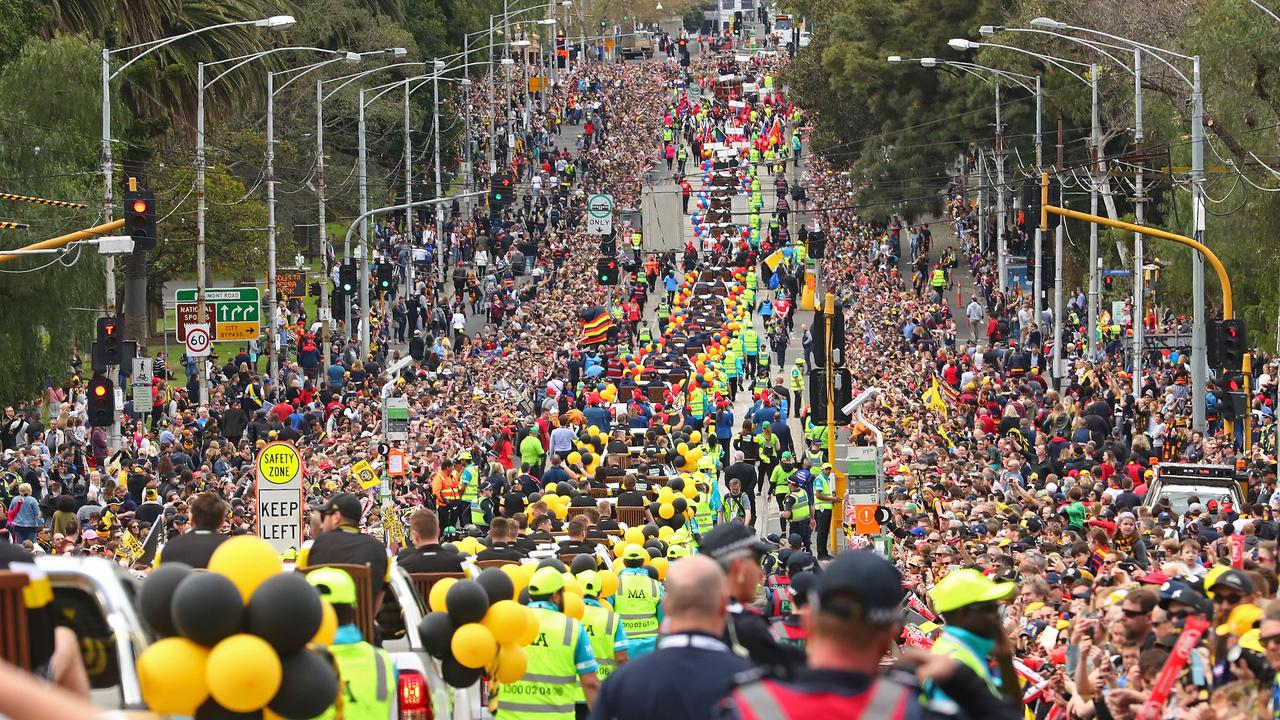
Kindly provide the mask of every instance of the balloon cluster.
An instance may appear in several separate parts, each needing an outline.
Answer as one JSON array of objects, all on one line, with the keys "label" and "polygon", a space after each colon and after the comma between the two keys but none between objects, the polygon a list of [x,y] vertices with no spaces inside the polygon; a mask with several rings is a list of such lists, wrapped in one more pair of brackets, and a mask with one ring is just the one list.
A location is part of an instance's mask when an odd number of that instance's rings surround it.
[{"label": "balloon cluster", "polygon": [[442,676],[447,683],[458,688],[469,687],[485,674],[501,683],[512,683],[523,677],[528,663],[524,648],[537,637],[538,621],[531,611],[517,601],[537,566],[531,564],[521,565],[514,564],[482,570],[473,581],[448,578],[436,582],[431,588],[428,599],[430,611],[419,624],[419,632],[426,651],[442,661]]},{"label": "balloon cluster", "polygon": [[[661,581],[665,579],[665,575],[669,566],[668,551],[673,545],[671,541],[677,540],[670,527],[660,527],[652,523],[642,528],[628,528],[624,536],[617,541],[614,550],[615,556],[621,559],[628,546],[640,546],[644,551],[646,556],[643,565],[654,579]],[[603,578],[606,571],[598,571]]]},{"label": "balloon cluster", "polygon": [[207,572],[196,572],[182,562],[163,563],[144,581],[139,598],[141,616],[161,639],[147,648],[136,662],[144,702],[157,714],[194,716],[198,720],[225,718],[312,718],[325,712],[338,696],[339,678],[329,659],[307,645],[329,645],[339,627],[335,611],[300,574],[284,573],[280,557],[268,542],[252,536],[238,536],[223,543],[212,555]]}]

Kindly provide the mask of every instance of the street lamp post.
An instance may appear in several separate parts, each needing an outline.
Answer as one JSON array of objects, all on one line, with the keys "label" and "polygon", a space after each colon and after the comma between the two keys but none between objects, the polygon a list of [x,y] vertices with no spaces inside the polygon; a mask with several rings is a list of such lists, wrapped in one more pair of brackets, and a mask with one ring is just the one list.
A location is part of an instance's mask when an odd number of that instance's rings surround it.
[{"label": "street lamp post", "polygon": [[[112,49],[104,47],[101,54],[102,64],[102,134],[103,220],[108,222],[112,218],[113,162],[111,139],[110,84],[112,79],[143,57],[165,46],[200,33],[232,27],[249,26],[280,30],[286,29],[296,23],[290,15],[278,15],[260,19],[223,23],[190,31],[182,34],[121,48]],[[205,250],[203,240],[203,212],[197,218],[197,321],[203,322],[205,315]],[[107,313],[114,313],[116,309],[116,296],[114,284],[114,256],[108,255],[105,260],[107,284]],[[199,404],[208,403],[207,357],[201,357],[198,362],[199,384]],[[198,148],[197,155],[198,162],[203,159],[203,92],[198,100],[199,117],[197,131]],[[142,50],[112,72],[111,55],[133,50]],[[204,175],[202,167],[197,174],[197,200],[201,205],[204,200]],[[113,448],[119,445],[118,420],[112,427],[110,443]],[[198,70],[198,80],[203,84],[203,65]]]}]

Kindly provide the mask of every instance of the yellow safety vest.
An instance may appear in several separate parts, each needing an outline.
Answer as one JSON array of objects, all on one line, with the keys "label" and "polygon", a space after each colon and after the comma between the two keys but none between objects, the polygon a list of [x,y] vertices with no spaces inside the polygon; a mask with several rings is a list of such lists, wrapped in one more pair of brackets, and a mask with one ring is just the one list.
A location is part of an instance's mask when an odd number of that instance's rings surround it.
[{"label": "yellow safety vest", "polygon": [[617,613],[602,605],[596,605],[586,602],[582,622],[588,634],[598,665],[597,675],[602,682],[616,669],[614,638],[619,620]]},{"label": "yellow safety vest", "polygon": [[499,685],[496,720],[574,720],[579,681],[574,655],[574,648],[579,630],[577,621],[561,613],[538,607],[530,607],[539,622],[539,632],[534,641],[525,647],[527,666],[525,674],[519,681]]},{"label": "yellow safety vest", "polygon": [[[331,645],[329,650],[336,662],[340,676],[342,699],[342,718],[354,720],[385,720],[390,713],[398,682],[393,664],[387,652],[364,641],[355,643]],[[336,710],[332,707],[320,717],[325,720],[335,717]]]},{"label": "yellow safety vest", "polygon": [[999,697],[1000,693],[995,685],[988,665],[984,659],[978,657],[974,651],[966,645],[945,632],[937,640],[932,647],[931,652],[953,658],[971,669],[983,679],[992,693]]},{"label": "yellow safety vest", "polygon": [[661,595],[658,583],[646,574],[623,572],[620,576],[620,581],[615,605],[625,631],[630,639],[638,639],[656,637],[658,633],[657,609],[661,600]]},{"label": "yellow safety vest", "polygon": [[803,522],[809,520],[810,516],[810,507],[807,494],[804,490],[798,490],[790,494],[794,501],[791,510],[791,515],[788,522]]},{"label": "yellow safety vest", "polygon": [[946,283],[945,272],[941,269],[935,269],[932,274],[931,283],[932,287],[944,287]]},{"label": "yellow safety vest", "polygon": [[830,477],[822,472],[815,476],[813,481],[814,497],[813,507],[815,511],[828,510],[833,510],[833,503],[830,501],[825,501],[818,498],[817,493],[822,492],[829,495],[834,495],[834,488]]}]

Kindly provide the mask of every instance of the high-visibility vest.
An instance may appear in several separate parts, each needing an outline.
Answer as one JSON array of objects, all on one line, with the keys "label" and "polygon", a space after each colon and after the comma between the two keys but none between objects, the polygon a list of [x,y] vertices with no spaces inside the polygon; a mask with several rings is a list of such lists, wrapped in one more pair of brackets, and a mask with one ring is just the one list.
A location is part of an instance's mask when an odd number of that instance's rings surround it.
[{"label": "high-visibility vest", "polygon": [[810,507],[807,495],[804,490],[798,490],[789,494],[794,501],[791,510],[791,516],[788,522],[802,522],[807,521],[810,517]]},{"label": "high-visibility vest", "polygon": [[652,340],[652,332],[648,326],[649,325],[641,325],[638,331],[638,340],[639,344],[644,345],[649,344]]},{"label": "high-visibility vest", "polygon": [[614,638],[619,620],[618,614],[607,607],[586,602],[582,622],[590,640],[598,666],[597,675],[602,682],[616,669]]},{"label": "high-visibility vest", "polygon": [[699,533],[705,534],[713,528],[714,524],[714,517],[710,505],[710,498],[703,494],[693,503],[694,513],[694,519],[697,525]]},{"label": "high-visibility vest", "polygon": [[932,287],[944,287],[946,284],[945,272],[940,268],[933,271],[930,283]]},{"label": "high-visibility vest", "polygon": [[731,494],[725,494],[722,499],[723,510],[726,521],[730,522],[736,519],[745,521],[746,515],[746,495],[735,496]]},{"label": "high-visibility vest", "polygon": [[804,375],[799,368],[793,368],[791,377],[790,388],[794,393],[803,392],[805,383],[804,380]]},{"label": "high-visibility vest", "polygon": [[539,623],[539,632],[534,641],[525,647],[527,665],[524,677],[513,683],[504,683],[499,686],[496,720],[573,720],[575,716],[575,704],[580,687],[574,652],[579,630],[578,622],[562,613],[539,607],[530,607]]},{"label": "high-visibility vest", "polygon": [[657,617],[657,610],[661,601],[660,585],[644,571],[638,572],[623,571],[619,576],[619,588],[617,592],[615,606],[629,639],[641,639],[657,636],[659,624]]},{"label": "high-visibility vest", "polygon": [[454,476],[450,474],[445,477],[442,483],[440,495],[440,499],[444,501],[452,501],[459,500],[461,496],[461,491],[458,479]]},{"label": "high-visibility vest", "polygon": [[742,341],[744,352],[747,356],[756,356],[759,352],[759,340],[758,333],[753,329],[749,329],[743,332]]},{"label": "high-visibility vest", "polygon": [[815,476],[813,481],[814,497],[813,507],[815,511],[828,510],[833,510],[833,504],[831,501],[821,500],[817,495],[818,491],[831,496],[835,493],[831,478],[825,473],[821,472]]},{"label": "high-visibility vest", "polygon": [[479,497],[478,489],[479,483],[479,471],[475,465],[467,464],[462,471],[460,479],[462,489],[460,499],[470,503],[474,506],[478,505]]},{"label": "high-visibility vest", "polygon": [[[354,720],[384,720],[389,717],[398,682],[393,664],[387,652],[362,641],[357,643],[335,644],[328,648],[337,665],[343,690],[342,701],[343,718],[350,718]],[[319,717],[324,720],[335,717],[336,710],[332,707]]]},{"label": "high-visibility vest", "polygon": [[740,354],[732,349],[725,351],[724,360],[724,370],[726,375],[731,378],[737,377],[740,372],[739,364],[741,360]]},{"label": "high-visibility vest", "polygon": [[482,526],[486,524],[484,511],[478,499],[471,502],[470,511],[470,519],[472,524],[478,526]]},{"label": "high-visibility vest", "polygon": [[999,696],[1000,692],[996,686],[988,663],[983,659],[978,657],[974,651],[966,645],[944,631],[937,639],[932,647],[931,652],[953,658],[971,669],[985,681],[992,694]]}]

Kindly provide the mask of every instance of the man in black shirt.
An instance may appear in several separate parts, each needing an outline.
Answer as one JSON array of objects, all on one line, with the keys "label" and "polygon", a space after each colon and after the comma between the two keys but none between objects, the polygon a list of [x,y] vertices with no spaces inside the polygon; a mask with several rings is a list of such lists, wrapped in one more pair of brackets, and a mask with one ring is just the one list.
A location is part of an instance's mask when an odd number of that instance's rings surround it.
[{"label": "man in black shirt", "polygon": [[439,540],[439,521],[435,513],[427,509],[419,509],[409,519],[410,532],[414,547],[401,550],[396,559],[397,565],[411,573],[462,572],[462,557],[441,547]]},{"label": "man in black shirt", "polygon": [[298,557],[297,566],[303,568],[327,564],[357,564],[369,566],[375,605],[380,605],[384,584],[389,581],[390,557],[383,543],[369,535],[360,532],[361,505],[357,497],[349,493],[339,493],[318,509],[322,532],[303,546]]},{"label": "man in black shirt", "polygon": [[568,522],[567,529],[569,539],[559,543],[558,555],[566,555],[589,554],[594,553],[595,543],[587,539],[587,523],[580,519],[575,519]]},{"label": "man in black shirt", "polygon": [[555,538],[552,534],[553,525],[551,516],[543,514],[536,517],[533,522],[532,529],[527,538],[536,543],[555,543]]},{"label": "man in black shirt", "polygon": [[156,559],[158,565],[161,561],[183,563],[195,568],[207,568],[210,557],[219,545],[226,541],[230,536],[219,532],[228,512],[227,503],[215,492],[210,491],[199,495],[191,501],[189,507],[194,526],[193,530],[177,536],[167,542]]},{"label": "man in black shirt", "polygon": [[478,553],[476,557],[477,561],[492,560],[509,560],[518,562],[524,559],[526,553],[514,542],[516,538],[517,526],[513,520],[499,517],[494,519],[490,526],[490,547]]},{"label": "man in black shirt", "polygon": [[617,502],[617,507],[644,507],[647,503],[645,496],[636,490],[636,480],[634,476],[627,476],[623,481],[622,485],[623,491],[618,495]]},{"label": "man in black shirt", "polygon": [[[753,464],[745,461],[744,452],[738,451],[733,456],[734,462],[726,470],[726,483],[737,478],[747,501],[748,509],[748,516],[745,523],[749,526],[754,526],[754,522],[757,515],[755,492],[757,477],[757,470]],[[772,489],[766,488],[767,493]]]}]

